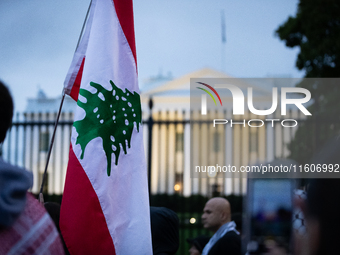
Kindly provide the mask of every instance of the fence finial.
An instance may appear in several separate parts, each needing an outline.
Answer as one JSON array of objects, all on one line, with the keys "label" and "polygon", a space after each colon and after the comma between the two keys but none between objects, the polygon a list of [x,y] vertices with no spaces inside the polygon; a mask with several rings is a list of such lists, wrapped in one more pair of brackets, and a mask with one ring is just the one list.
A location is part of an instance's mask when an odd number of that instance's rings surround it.
[{"label": "fence finial", "polygon": [[151,112],[152,109],[153,107],[153,100],[151,96],[149,99],[148,105]]}]

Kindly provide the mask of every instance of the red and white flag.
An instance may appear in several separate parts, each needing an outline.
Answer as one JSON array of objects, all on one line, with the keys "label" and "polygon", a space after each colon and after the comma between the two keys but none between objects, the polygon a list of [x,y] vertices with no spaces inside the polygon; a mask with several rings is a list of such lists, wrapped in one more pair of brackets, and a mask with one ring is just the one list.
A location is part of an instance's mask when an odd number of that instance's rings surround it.
[{"label": "red and white flag", "polygon": [[84,34],[75,54],[68,74],[65,81],[65,92],[78,101],[72,133],[69,160],[61,209],[60,226],[66,244],[71,254],[116,254],[121,255],[152,254],[147,177],[143,144],[143,135],[141,123],[141,109],[137,75],[136,55],[134,33],[132,0],[92,0],[89,14]]}]

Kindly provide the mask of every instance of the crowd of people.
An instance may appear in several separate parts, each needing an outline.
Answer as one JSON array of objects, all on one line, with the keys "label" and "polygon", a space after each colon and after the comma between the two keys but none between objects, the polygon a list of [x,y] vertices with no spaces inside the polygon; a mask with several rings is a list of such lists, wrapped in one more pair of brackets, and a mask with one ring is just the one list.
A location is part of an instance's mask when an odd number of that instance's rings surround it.
[{"label": "crowd of people", "polygon": [[[0,159],[0,254],[69,254],[59,229],[60,205],[46,202],[44,206],[27,190],[32,186],[33,178],[32,173],[26,170],[10,164]],[[309,183],[306,200],[297,200],[296,204],[304,214],[305,219],[306,233],[295,237],[292,241],[294,248],[285,254],[310,255],[339,254],[338,241],[340,237],[340,205],[339,201],[340,187],[340,179],[315,179]],[[190,246],[189,255],[241,255],[241,236],[234,221],[231,220],[231,206],[227,199],[220,197],[210,198],[203,209],[202,218],[203,227],[211,232],[212,236],[199,236],[187,239]],[[150,207],[153,254],[162,255],[176,254],[179,247],[179,220],[175,212],[163,207]],[[4,141],[8,130],[11,126],[13,114],[13,100],[7,87],[0,81],[0,144]],[[324,155],[320,163],[337,164],[340,150],[340,139],[335,139],[332,144],[332,150]],[[276,254],[267,249],[264,254]]]}]

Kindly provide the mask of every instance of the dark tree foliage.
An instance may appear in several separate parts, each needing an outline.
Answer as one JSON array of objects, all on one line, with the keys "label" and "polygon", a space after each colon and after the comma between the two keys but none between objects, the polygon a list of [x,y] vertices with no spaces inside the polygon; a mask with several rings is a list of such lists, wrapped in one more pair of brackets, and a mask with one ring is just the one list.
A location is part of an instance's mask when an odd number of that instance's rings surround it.
[{"label": "dark tree foliage", "polygon": [[336,0],[300,0],[297,13],[295,17],[289,17],[287,21],[276,30],[276,34],[285,42],[287,47],[300,47],[300,52],[297,58],[296,65],[299,70],[305,70],[306,74],[305,77],[339,77],[340,73],[340,1]]},{"label": "dark tree foliage", "polygon": [[[276,35],[285,42],[287,47],[299,47],[300,51],[297,57],[296,65],[299,70],[305,70],[305,78],[336,78],[340,77],[340,1],[336,0],[300,0],[298,7],[297,13],[295,17],[289,17],[287,21],[276,30]],[[339,134],[340,114],[340,84],[328,80],[326,85],[325,80],[320,79],[312,83],[304,80],[297,86],[307,88],[311,93],[313,103],[307,109],[313,114],[304,122],[299,122],[299,128],[294,139],[288,146],[291,154],[290,157],[300,163],[309,163],[312,157],[325,143],[329,138]]]}]

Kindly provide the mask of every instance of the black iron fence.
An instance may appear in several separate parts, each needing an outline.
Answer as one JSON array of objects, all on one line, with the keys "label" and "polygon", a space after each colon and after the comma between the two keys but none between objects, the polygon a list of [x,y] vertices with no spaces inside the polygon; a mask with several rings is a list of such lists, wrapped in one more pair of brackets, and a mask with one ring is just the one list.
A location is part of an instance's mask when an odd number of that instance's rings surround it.
[{"label": "black iron fence", "polygon": [[[186,238],[208,233],[203,229],[200,218],[203,207],[208,198],[214,196],[226,196],[231,202],[234,220],[241,226],[242,204],[242,197],[246,192],[246,176],[226,179],[218,175],[202,178],[192,178],[190,164],[196,161],[198,165],[213,165],[218,159],[224,164],[231,163],[238,166],[255,163],[259,160],[268,161],[277,158],[293,157],[296,161],[303,160],[308,161],[307,157],[313,155],[322,145],[327,137],[337,134],[340,129],[339,123],[335,123],[320,119],[307,119],[293,112],[289,113],[288,117],[297,121],[299,125],[290,128],[284,127],[280,118],[273,122],[266,122],[263,126],[255,128],[248,125],[250,120],[255,118],[251,116],[244,120],[245,125],[219,125],[214,128],[209,118],[227,119],[210,112],[206,118],[201,117],[189,119],[193,116],[193,112],[172,112],[155,112],[143,121],[145,144],[149,173],[150,194],[150,204],[154,206],[163,206],[174,210],[180,217],[180,241],[181,245],[178,254],[187,254],[189,248]],[[12,128],[0,149],[1,156],[7,161],[26,168],[33,172],[34,180],[33,193],[38,193],[42,179],[48,149],[55,121],[56,114],[40,113],[29,113],[15,116]],[[44,191],[46,201],[51,200],[60,202],[65,178],[73,119],[73,113],[62,113],[58,126],[54,145],[48,170],[48,176]],[[224,116],[231,116],[226,111]],[[301,135],[300,142],[296,137]],[[198,141],[197,137],[204,138]],[[305,148],[306,153],[300,148]]]}]

